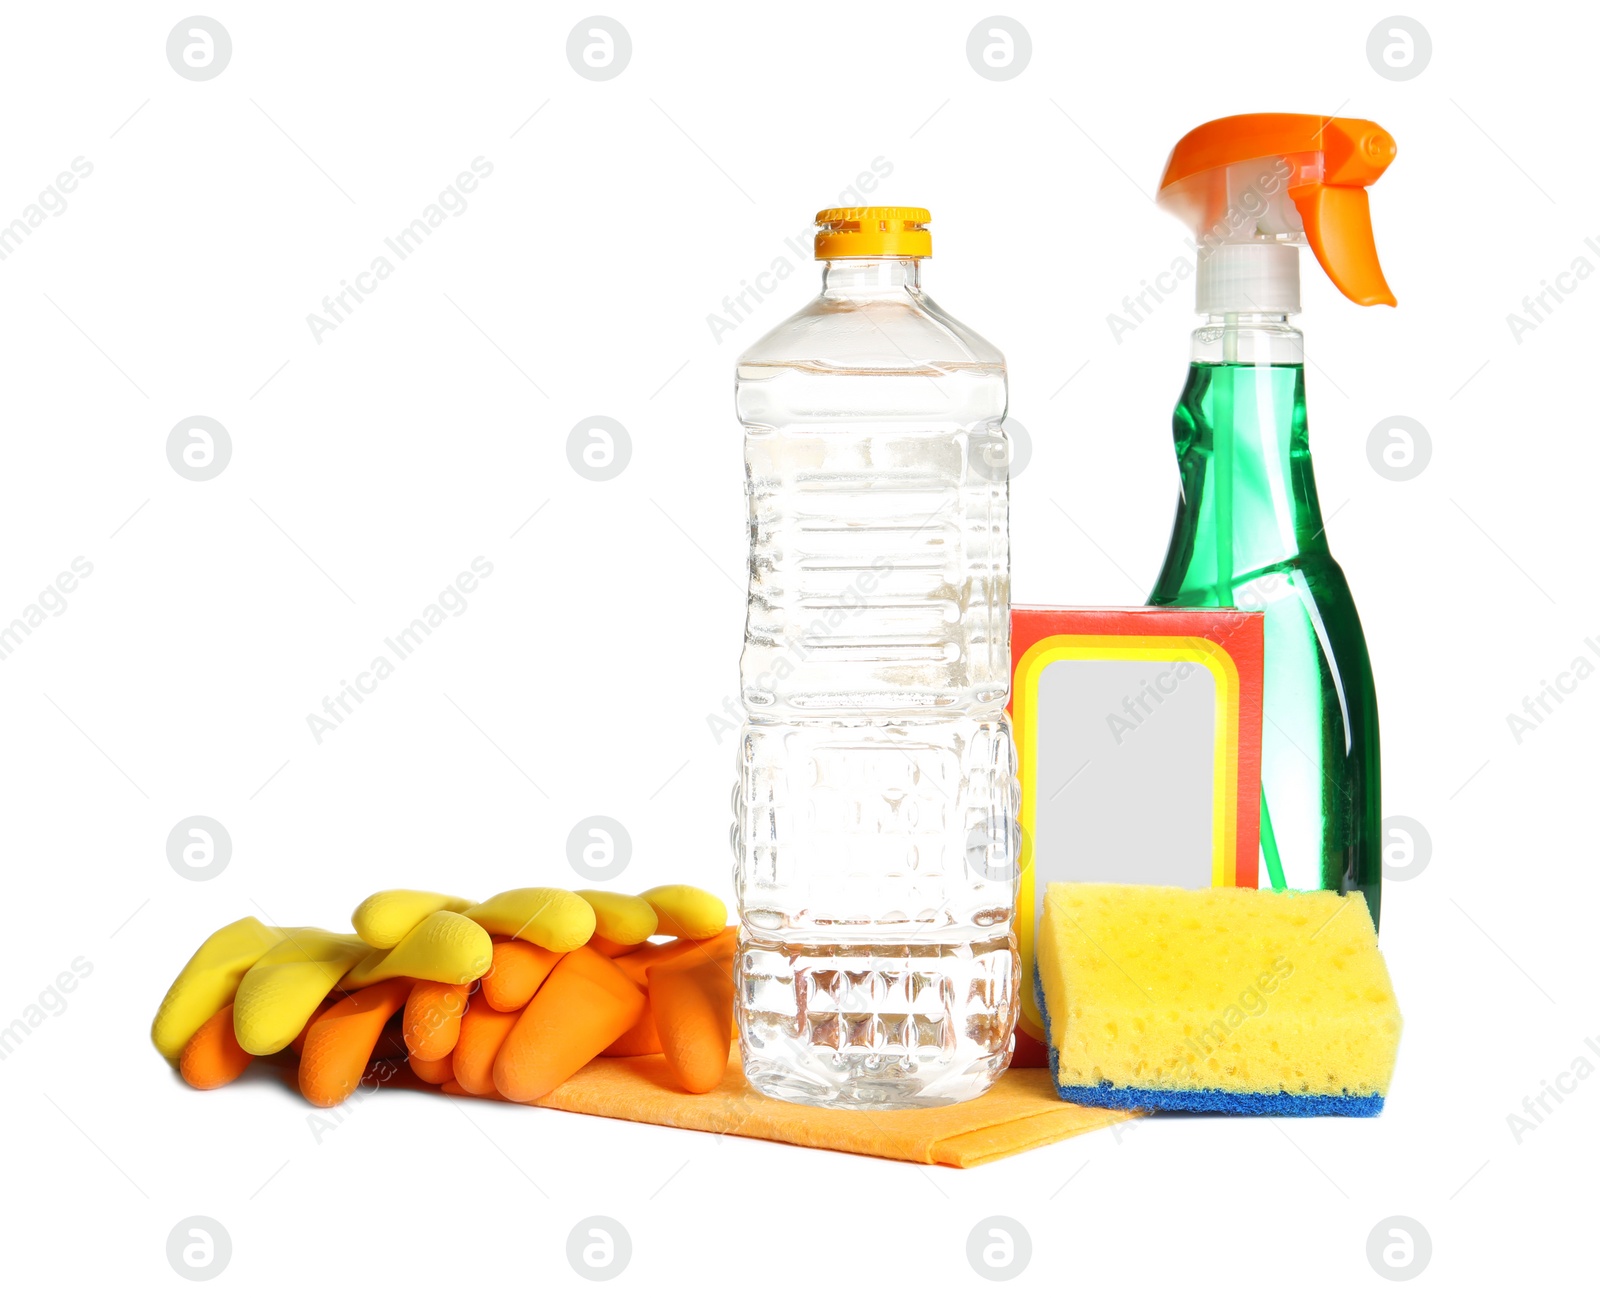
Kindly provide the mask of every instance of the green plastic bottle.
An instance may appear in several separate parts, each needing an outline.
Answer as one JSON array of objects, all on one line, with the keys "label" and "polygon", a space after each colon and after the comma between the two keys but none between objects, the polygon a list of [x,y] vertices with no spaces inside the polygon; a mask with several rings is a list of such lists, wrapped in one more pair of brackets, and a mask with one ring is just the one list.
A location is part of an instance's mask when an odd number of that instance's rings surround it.
[{"label": "green plastic bottle", "polygon": [[1381,894],[1381,796],[1378,712],[1367,647],[1346,578],[1330,552],[1309,452],[1302,336],[1288,318],[1299,311],[1298,244],[1308,244],[1336,284],[1357,302],[1393,304],[1373,247],[1365,189],[1394,157],[1394,141],[1371,122],[1276,114],[1224,119],[1189,133],[1170,158],[1159,201],[1195,228],[1197,309],[1207,320],[1194,333],[1190,372],[1173,421],[1181,489],[1172,540],[1150,604],[1260,609],[1266,617],[1261,829],[1262,883],[1276,888],[1362,890],[1376,924]]}]

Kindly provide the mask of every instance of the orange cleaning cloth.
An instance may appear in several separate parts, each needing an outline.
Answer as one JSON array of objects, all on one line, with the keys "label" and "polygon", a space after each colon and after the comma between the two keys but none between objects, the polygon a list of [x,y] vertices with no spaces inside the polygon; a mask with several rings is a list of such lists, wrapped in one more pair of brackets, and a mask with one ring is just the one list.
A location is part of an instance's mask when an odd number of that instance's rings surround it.
[{"label": "orange cleaning cloth", "polygon": [[[967,1102],[930,1109],[887,1111],[842,1111],[788,1103],[763,1097],[746,1084],[735,1044],[722,1083],[706,1094],[686,1094],[679,1088],[663,1055],[596,1059],[534,1104],[538,1107],[707,1132],[744,1136],[925,1164],[970,1167],[1142,1116],[1135,1112],[1089,1108],[1063,1102],[1056,1095],[1048,1069],[1008,1070],[984,1096]],[[452,1084],[445,1085],[446,1092],[463,1093]]]}]

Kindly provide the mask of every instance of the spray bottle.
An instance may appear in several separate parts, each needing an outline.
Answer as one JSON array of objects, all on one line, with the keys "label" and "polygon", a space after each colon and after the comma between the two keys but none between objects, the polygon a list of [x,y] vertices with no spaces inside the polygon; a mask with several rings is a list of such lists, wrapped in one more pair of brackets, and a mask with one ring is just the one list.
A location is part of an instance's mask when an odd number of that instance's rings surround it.
[{"label": "spray bottle", "polygon": [[1302,335],[1288,321],[1299,309],[1299,246],[1308,246],[1333,284],[1358,305],[1395,304],[1376,255],[1366,191],[1396,156],[1393,138],[1371,121],[1287,114],[1253,114],[1212,121],[1183,137],[1168,160],[1157,202],[1195,232],[1197,311],[1206,321],[1194,334],[1189,377],[1173,417],[1182,488],[1170,547],[1149,603],[1157,605],[1234,606],[1264,610],[1266,640],[1261,822],[1262,878],[1275,888],[1361,890],[1376,923],[1381,888],[1381,816],[1378,717],[1367,647],[1345,577],[1329,550],[1308,448]]}]

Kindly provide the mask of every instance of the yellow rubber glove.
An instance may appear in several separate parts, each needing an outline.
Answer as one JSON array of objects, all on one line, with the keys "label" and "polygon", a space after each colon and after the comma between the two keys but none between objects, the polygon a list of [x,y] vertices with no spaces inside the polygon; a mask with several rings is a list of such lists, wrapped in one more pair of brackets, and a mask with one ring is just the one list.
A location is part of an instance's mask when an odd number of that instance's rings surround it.
[{"label": "yellow rubber glove", "polygon": [[339,984],[341,990],[354,991],[395,977],[450,984],[470,984],[488,971],[493,961],[493,946],[489,933],[477,923],[449,910],[438,910],[425,918],[388,951],[373,951],[348,972]]},{"label": "yellow rubber glove", "polygon": [[175,1064],[188,1041],[217,1011],[235,999],[236,992],[247,971],[285,936],[286,931],[270,927],[252,916],[236,921],[216,931],[195,951],[167,992],[155,1016],[151,1030],[152,1041],[166,1060]]},{"label": "yellow rubber glove", "polygon": [[593,908],[596,919],[594,935],[620,946],[629,947],[645,941],[657,931],[658,921],[655,910],[646,899],[619,893],[596,890],[581,890],[576,894],[585,899]]},{"label": "yellow rubber glove", "polygon": [[716,936],[727,925],[727,908],[725,903],[715,895],[697,887],[682,884],[657,886],[639,895],[654,908],[658,916],[657,934],[700,941]]},{"label": "yellow rubber glove", "polygon": [[596,914],[590,903],[577,893],[556,888],[532,887],[503,892],[462,913],[493,935],[520,938],[552,951],[567,952],[583,946],[595,932]]},{"label": "yellow rubber glove", "polygon": [[237,1042],[252,1055],[270,1055],[287,1047],[305,1026],[326,995],[359,962],[372,952],[355,934],[334,934],[318,928],[293,930],[254,964],[241,980],[234,1002],[234,1025]]},{"label": "yellow rubber glove", "polygon": [[442,893],[409,889],[389,889],[372,894],[358,906],[352,916],[352,926],[359,937],[371,947],[385,950],[393,948],[429,916],[438,911],[463,912],[475,904],[465,899]]}]

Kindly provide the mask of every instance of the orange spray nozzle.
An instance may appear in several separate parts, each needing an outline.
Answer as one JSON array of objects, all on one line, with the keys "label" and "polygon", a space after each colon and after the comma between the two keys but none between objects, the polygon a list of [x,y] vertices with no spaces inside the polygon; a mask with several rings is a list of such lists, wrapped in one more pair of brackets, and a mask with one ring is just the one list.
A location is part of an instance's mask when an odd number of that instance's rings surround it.
[{"label": "orange spray nozzle", "polygon": [[1395,139],[1371,120],[1292,114],[1250,114],[1214,120],[1191,131],[1174,148],[1163,175],[1157,202],[1193,228],[1202,260],[1223,244],[1306,243],[1333,283],[1355,303],[1395,305],[1375,248],[1366,188],[1378,179],[1396,155]]}]

